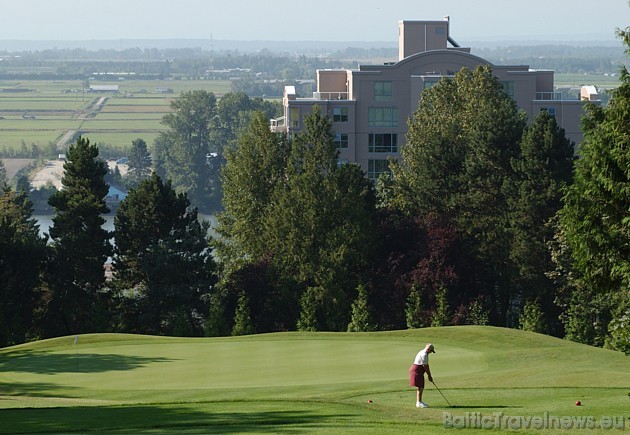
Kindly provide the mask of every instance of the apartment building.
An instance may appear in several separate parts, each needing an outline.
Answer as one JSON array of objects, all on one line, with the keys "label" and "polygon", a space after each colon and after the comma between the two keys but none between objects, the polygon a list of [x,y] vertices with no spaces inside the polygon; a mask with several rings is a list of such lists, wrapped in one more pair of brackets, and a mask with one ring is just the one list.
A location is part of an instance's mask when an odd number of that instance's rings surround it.
[{"label": "apartment building", "polygon": [[506,91],[531,120],[543,109],[553,114],[570,139],[577,143],[581,142],[580,119],[583,114],[584,100],[598,100],[594,86],[584,86],[581,91],[581,99],[565,100],[554,88],[554,71],[533,70],[524,65],[498,66],[470,53],[470,49],[461,47],[450,37],[448,16],[442,21],[399,21],[399,61],[378,65],[361,65],[358,70],[317,70],[316,82],[318,90],[309,98],[297,97],[294,86],[285,86],[283,99],[284,116],[270,121],[272,130],[295,134],[302,128],[304,116],[312,112],[315,103],[332,118],[341,162],[359,163],[370,179],[375,179],[386,170],[389,157],[398,158],[404,145],[408,119],[417,108],[423,91],[432,86],[444,77],[450,77],[463,68],[473,69],[481,65],[489,65],[504,85]]}]

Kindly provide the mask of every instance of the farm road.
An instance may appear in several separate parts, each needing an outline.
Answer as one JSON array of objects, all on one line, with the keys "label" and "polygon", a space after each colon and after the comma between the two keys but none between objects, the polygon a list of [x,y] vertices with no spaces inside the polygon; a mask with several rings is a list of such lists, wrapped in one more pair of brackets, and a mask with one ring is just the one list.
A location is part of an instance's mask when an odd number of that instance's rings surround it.
[{"label": "farm road", "polygon": [[[74,116],[75,118],[84,120],[86,119],[95,117],[100,111],[108,100],[108,96],[104,96],[99,98],[87,107],[77,112]],[[57,149],[60,151],[66,150],[67,146],[73,139],[76,136],[77,130],[70,130],[64,134],[64,135],[57,143]]]},{"label": "farm road", "polygon": [[66,148],[66,146],[72,139],[75,135],[76,134],[76,130],[69,130],[69,131],[65,133],[63,137],[59,140],[57,144],[57,148],[58,150],[62,150]]}]

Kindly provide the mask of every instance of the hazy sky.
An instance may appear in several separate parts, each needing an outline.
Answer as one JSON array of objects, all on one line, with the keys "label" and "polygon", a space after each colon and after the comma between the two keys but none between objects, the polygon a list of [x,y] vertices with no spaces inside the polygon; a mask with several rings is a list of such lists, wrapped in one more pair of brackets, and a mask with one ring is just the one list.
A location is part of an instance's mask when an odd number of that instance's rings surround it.
[{"label": "hazy sky", "polygon": [[266,0],[18,0],[0,0],[0,40],[95,40],[184,38],[189,39],[299,41],[397,41],[398,20],[441,20],[446,15],[451,16],[451,36],[457,41],[534,40],[614,40],[615,29],[630,26],[630,7],[627,0]]}]

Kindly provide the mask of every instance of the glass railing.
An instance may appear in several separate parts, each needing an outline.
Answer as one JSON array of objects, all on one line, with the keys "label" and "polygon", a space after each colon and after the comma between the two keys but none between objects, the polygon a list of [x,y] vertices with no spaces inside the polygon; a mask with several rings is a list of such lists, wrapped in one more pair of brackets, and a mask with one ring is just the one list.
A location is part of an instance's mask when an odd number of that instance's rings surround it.
[{"label": "glass railing", "polygon": [[563,97],[561,92],[557,92],[553,91],[554,92],[537,92],[536,95],[536,100],[543,101],[559,101],[563,100]]},{"label": "glass railing", "polygon": [[347,92],[313,92],[313,98],[314,98],[318,100],[348,100],[349,98],[349,93]]}]

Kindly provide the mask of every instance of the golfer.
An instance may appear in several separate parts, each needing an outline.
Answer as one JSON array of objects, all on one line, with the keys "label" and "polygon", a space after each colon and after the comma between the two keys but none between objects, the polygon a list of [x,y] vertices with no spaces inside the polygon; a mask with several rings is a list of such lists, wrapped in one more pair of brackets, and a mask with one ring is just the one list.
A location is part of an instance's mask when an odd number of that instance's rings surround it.
[{"label": "golfer", "polygon": [[433,344],[427,343],[424,349],[418,352],[413,363],[409,369],[409,385],[413,387],[417,387],[417,396],[416,407],[421,408],[425,408],[429,406],[422,401],[422,397],[424,386],[424,374],[426,373],[429,381],[433,383],[433,380],[429,365],[429,353],[436,353]]}]

